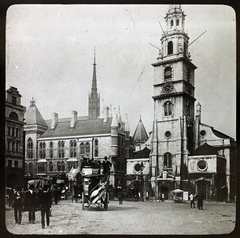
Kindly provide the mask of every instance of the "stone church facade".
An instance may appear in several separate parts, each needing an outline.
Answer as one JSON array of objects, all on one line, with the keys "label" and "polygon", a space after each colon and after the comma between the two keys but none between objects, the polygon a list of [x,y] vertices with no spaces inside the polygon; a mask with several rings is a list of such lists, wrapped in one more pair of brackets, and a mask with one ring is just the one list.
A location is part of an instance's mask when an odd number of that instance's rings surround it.
[{"label": "stone church facade", "polygon": [[[167,29],[160,39],[161,43],[161,48],[157,62],[153,63],[154,71],[154,117],[152,137],[152,147],[150,155],[151,171],[151,193],[156,199],[162,195],[168,199],[172,190],[179,188],[187,192],[203,192],[206,199],[224,199],[233,201],[235,194],[235,178],[236,144],[233,139],[215,130],[211,127],[201,123],[201,105],[197,104],[197,113],[194,117],[195,103],[195,71],[197,67],[193,63],[188,50],[189,38],[185,31],[185,15],[180,5],[170,5],[169,9],[165,17]],[[199,148],[205,144],[211,147],[210,154],[203,153]]]}]

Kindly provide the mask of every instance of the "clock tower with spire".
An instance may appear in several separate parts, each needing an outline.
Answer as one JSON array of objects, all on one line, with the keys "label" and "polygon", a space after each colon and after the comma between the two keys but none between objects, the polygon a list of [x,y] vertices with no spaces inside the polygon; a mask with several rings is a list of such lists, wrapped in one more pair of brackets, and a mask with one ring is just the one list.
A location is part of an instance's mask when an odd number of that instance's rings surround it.
[{"label": "clock tower with spire", "polygon": [[184,29],[185,21],[185,15],[181,8],[181,5],[170,5],[170,6],[165,18],[167,26],[167,30],[163,32],[161,39],[161,48],[157,62],[152,64],[154,68],[154,121],[153,126],[152,155],[152,166],[151,170],[152,176],[151,180],[156,197],[164,193],[167,197],[168,192],[176,187],[184,189],[184,182],[187,178],[187,162],[188,154],[193,152],[193,136],[194,104],[195,100],[194,93],[194,71],[196,67],[191,61],[188,50],[189,38]]}]

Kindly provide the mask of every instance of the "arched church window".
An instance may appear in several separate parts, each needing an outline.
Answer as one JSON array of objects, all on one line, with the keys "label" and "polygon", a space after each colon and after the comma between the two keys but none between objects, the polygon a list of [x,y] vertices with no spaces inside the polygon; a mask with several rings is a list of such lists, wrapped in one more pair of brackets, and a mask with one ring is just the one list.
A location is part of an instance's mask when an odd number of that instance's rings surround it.
[{"label": "arched church window", "polygon": [[168,101],[164,103],[164,116],[168,116],[172,115],[173,105],[170,101]]},{"label": "arched church window", "polygon": [[40,142],[39,145],[39,155],[40,159],[46,158],[46,146],[45,142]]},{"label": "arched church window", "polygon": [[59,158],[64,158],[64,141],[59,141],[58,144],[58,152]]},{"label": "arched church window", "polygon": [[86,153],[90,153],[90,145],[88,141],[85,146],[86,152]]},{"label": "arched church window", "polygon": [[179,19],[177,19],[176,22],[176,26],[179,26]]},{"label": "arched church window", "polygon": [[27,157],[28,159],[32,159],[33,157],[33,140],[30,138],[28,138],[27,143]]},{"label": "arched church window", "polygon": [[70,156],[71,158],[75,158],[76,156],[76,140],[71,140],[70,143]]},{"label": "arched church window", "polygon": [[38,166],[38,173],[45,173],[45,167],[44,163],[39,163]]},{"label": "arched church window", "polygon": [[96,139],[94,143],[95,143],[95,157],[98,157],[98,140]]},{"label": "arched church window", "polygon": [[170,23],[171,29],[173,26],[173,20],[171,20]]},{"label": "arched church window", "polygon": [[164,79],[165,81],[169,81],[172,80],[172,68],[169,66],[165,68],[164,71]]},{"label": "arched church window", "polygon": [[169,42],[168,43],[168,55],[171,54],[173,54],[173,42],[171,41]]},{"label": "arched church window", "polygon": [[82,156],[85,152],[84,148],[84,144],[83,141],[80,145],[80,153]]},{"label": "arched church window", "polygon": [[49,151],[50,158],[53,158],[53,142],[51,141],[49,145],[50,148]]},{"label": "arched church window", "polygon": [[61,164],[58,160],[57,165],[57,169],[60,173],[61,169]]},{"label": "arched church window", "polygon": [[167,151],[164,155],[164,168],[172,168],[172,154],[168,152]]},{"label": "arched church window", "polygon": [[17,121],[18,121],[18,116],[15,112],[11,112],[9,116],[9,120],[10,119]]}]

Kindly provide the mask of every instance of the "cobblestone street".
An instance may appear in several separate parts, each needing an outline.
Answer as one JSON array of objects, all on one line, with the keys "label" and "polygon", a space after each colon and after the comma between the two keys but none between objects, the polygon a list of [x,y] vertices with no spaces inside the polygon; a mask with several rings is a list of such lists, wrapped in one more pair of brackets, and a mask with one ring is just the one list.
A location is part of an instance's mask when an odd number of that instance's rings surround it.
[{"label": "cobblestone street", "polygon": [[98,210],[82,210],[82,203],[72,203],[71,200],[61,200],[58,205],[52,205],[52,217],[50,217],[50,226],[42,229],[40,221],[40,212],[36,211],[36,219],[35,224],[29,224],[28,219],[28,212],[23,212],[22,223],[19,225],[14,223],[13,208],[6,207],[6,227],[9,232],[15,234],[150,234],[197,234],[226,234],[232,232],[235,226],[235,221],[236,205],[233,203],[204,203],[203,210],[191,209],[189,202],[185,203],[176,203],[168,201],[162,202],[136,202],[124,201],[123,205],[119,205],[117,201],[110,201],[108,211]]}]

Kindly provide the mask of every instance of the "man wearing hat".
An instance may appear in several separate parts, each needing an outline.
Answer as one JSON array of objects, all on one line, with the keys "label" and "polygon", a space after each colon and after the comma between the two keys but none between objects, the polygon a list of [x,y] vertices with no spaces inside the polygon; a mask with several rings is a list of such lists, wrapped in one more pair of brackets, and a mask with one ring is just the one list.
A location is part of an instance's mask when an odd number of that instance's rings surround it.
[{"label": "man wearing hat", "polygon": [[25,194],[25,198],[24,205],[25,209],[29,211],[29,222],[34,224],[35,222],[35,208],[37,199],[36,198],[36,193],[34,191],[34,186],[32,183],[29,187],[29,189]]},{"label": "man wearing hat", "polygon": [[14,212],[15,222],[19,224],[21,224],[22,215],[23,201],[23,196],[21,192],[21,188],[19,187],[18,186],[16,190],[14,190],[13,197],[13,204]]},{"label": "man wearing hat", "polygon": [[104,175],[108,175],[110,172],[111,166],[112,168],[112,164],[109,160],[108,162],[106,155],[104,158],[104,162],[102,163],[103,167],[103,173]]},{"label": "man wearing hat", "polygon": [[48,227],[50,223],[50,217],[51,199],[51,194],[49,188],[49,186],[45,184],[43,188],[43,190],[41,194],[40,193],[39,201],[41,213],[41,222],[43,230],[45,227],[45,214],[46,216],[46,222]]}]

